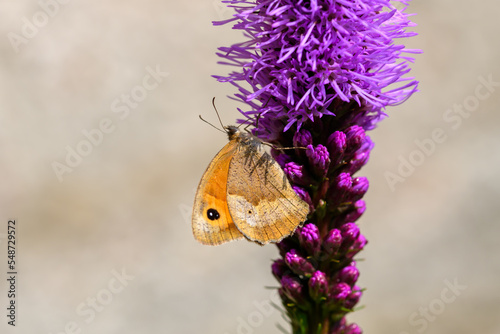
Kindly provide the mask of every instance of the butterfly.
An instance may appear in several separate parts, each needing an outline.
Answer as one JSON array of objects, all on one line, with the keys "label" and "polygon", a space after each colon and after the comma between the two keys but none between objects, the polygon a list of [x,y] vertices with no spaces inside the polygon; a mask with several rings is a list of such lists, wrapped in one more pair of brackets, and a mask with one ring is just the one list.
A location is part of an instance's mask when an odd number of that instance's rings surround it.
[{"label": "butterfly", "polygon": [[299,225],[305,221],[309,211],[309,205],[298,196],[291,186],[282,168],[263,147],[264,142],[250,133],[241,131],[235,126],[223,127],[228,136],[229,141],[212,160],[202,177],[197,190],[194,203],[192,217],[192,228],[195,239],[205,245],[217,245],[234,240],[247,239],[263,245],[272,242],[278,242],[293,233]]}]

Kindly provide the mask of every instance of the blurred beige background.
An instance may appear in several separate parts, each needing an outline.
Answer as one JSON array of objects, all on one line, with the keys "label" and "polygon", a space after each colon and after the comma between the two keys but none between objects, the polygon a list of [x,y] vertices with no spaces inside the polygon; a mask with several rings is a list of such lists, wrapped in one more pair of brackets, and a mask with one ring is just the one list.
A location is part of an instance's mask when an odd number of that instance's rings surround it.
[{"label": "blurred beige background", "polygon": [[[191,235],[190,214],[195,188],[208,162],[226,141],[225,136],[198,120],[198,114],[216,122],[210,100],[215,95],[223,121],[231,124],[238,116],[236,103],[226,97],[234,92],[230,85],[217,83],[211,74],[224,74],[231,69],[217,64],[216,48],[243,39],[228,26],[213,27],[210,22],[232,16],[218,1],[61,1],[3,0],[0,6],[0,145],[2,185],[0,191],[0,333],[203,333],[207,334],[280,333],[275,324],[285,325],[278,312],[267,309],[272,290],[264,287],[277,285],[268,268],[277,254],[274,246],[260,247],[243,241],[212,248],[197,244]],[[499,241],[500,147],[499,119],[500,85],[483,86],[480,77],[500,84],[500,54],[498,17],[500,5],[497,0],[484,0],[478,6],[464,0],[424,0],[411,3],[419,36],[403,43],[426,52],[417,56],[412,74],[420,80],[420,92],[403,105],[387,109],[389,116],[371,135],[376,144],[369,163],[359,175],[369,176],[368,210],[359,223],[370,242],[362,255],[360,285],[367,289],[361,303],[365,308],[348,317],[369,333],[413,334],[418,333],[500,333]],[[16,219],[18,238],[17,327],[7,326],[6,224],[9,219]],[[386,173],[397,173],[403,160],[419,164],[391,187]],[[434,131],[441,131],[440,142],[425,155],[416,142],[428,142]],[[79,160],[71,154],[72,149],[85,153]],[[463,114],[453,112],[454,105],[465,108]],[[88,146],[85,133],[96,143]]]}]

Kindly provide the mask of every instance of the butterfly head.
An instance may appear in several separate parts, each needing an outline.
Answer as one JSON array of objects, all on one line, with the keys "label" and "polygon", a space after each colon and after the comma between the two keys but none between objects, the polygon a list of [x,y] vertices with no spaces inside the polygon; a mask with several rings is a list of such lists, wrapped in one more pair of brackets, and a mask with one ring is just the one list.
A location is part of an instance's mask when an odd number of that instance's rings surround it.
[{"label": "butterfly head", "polygon": [[241,133],[237,126],[229,125],[231,126],[225,126],[224,129],[226,132],[228,136],[229,140],[232,140],[240,136]]}]

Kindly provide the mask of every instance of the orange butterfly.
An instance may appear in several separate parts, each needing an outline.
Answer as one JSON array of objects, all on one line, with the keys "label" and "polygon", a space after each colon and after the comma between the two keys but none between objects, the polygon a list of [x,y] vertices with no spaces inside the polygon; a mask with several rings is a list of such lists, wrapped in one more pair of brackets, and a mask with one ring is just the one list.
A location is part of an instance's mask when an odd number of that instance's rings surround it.
[{"label": "orange butterfly", "polygon": [[195,198],[192,217],[192,226],[194,237],[203,244],[212,245],[218,245],[229,241],[246,238],[261,244],[279,241],[293,233],[298,226],[304,222],[309,212],[309,205],[296,194],[278,163],[264,150],[262,141],[249,133],[243,133],[235,126],[223,127],[229,138],[229,143],[224,146],[214,158],[206,170],[199,184]]}]

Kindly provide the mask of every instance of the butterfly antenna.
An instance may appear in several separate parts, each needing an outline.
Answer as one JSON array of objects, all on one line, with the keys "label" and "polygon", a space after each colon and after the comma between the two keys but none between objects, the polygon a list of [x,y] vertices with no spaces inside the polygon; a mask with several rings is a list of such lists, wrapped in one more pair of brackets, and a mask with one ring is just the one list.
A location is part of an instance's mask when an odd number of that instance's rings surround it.
[{"label": "butterfly antenna", "polygon": [[219,114],[215,104],[215,97],[213,97],[212,102],[213,106],[215,110],[221,126],[222,126],[222,130],[223,129],[225,128],[222,122]]},{"label": "butterfly antenna", "polygon": [[199,118],[204,122],[208,124],[217,130],[220,131],[224,133],[226,133],[226,132],[218,128],[211,123],[202,118],[201,114],[200,116],[199,114]]}]

